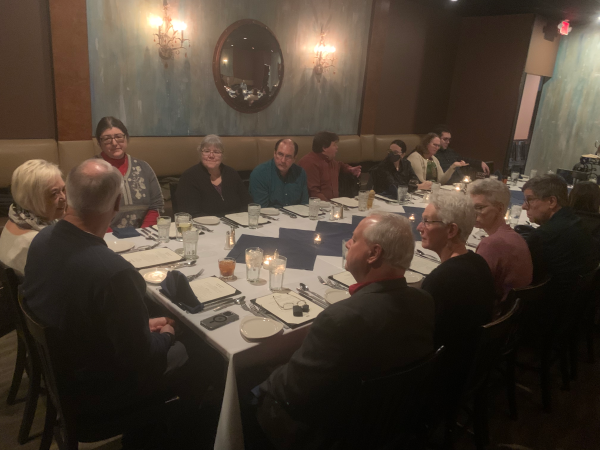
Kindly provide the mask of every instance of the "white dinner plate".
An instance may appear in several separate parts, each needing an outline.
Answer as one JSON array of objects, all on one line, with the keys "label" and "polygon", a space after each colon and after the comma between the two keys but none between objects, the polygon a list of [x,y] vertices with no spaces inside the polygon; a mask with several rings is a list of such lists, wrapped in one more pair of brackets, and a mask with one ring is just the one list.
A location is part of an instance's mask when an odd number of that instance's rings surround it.
[{"label": "white dinner plate", "polygon": [[245,337],[249,339],[263,339],[274,335],[278,333],[282,330],[283,326],[281,323],[267,318],[250,315],[243,318],[240,323],[240,333]]},{"label": "white dinner plate", "polygon": [[280,213],[280,211],[278,209],[274,208],[261,208],[261,213],[273,216],[279,215]]},{"label": "white dinner plate", "polygon": [[319,205],[320,209],[325,210],[323,211],[331,210],[331,203],[325,201],[321,201]]},{"label": "white dinner plate", "polygon": [[157,285],[161,283],[166,277],[169,271],[167,269],[163,269],[149,268],[150,269],[145,269],[140,272],[145,280],[147,282],[151,284]]},{"label": "white dinner plate", "polygon": [[346,299],[350,297],[350,293],[348,291],[337,289],[328,289],[325,294],[325,298],[329,303],[333,304]]},{"label": "white dinner plate", "polygon": [[203,225],[217,225],[220,223],[220,219],[218,217],[214,216],[205,216],[201,217],[197,217],[192,220],[196,222]]},{"label": "white dinner plate", "polygon": [[106,242],[108,247],[116,253],[119,253],[127,251],[132,249],[135,245],[135,244],[130,241],[126,240],[109,240],[107,241]]},{"label": "white dinner plate", "polygon": [[421,274],[411,271],[407,271],[405,272],[405,276],[407,283],[408,284],[412,284],[417,283],[423,279],[424,278]]}]

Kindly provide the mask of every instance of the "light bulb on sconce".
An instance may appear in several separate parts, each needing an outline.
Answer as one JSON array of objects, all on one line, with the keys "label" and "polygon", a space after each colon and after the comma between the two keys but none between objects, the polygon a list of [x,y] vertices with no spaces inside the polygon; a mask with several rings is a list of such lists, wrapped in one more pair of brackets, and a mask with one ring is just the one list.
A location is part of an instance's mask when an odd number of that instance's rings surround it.
[{"label": "light bulb on sconce", "polygon": [[335,76],[335,68],[334,63],[336,58],[334,54],[336,50],[335,46],[326,45],[324,40],[325,34],[321,28],[321,34],[320,41],[314,48],[314,72],[318,82],[320,82],[322,74],[331,68],[334,68],[333,73]]},{"label": "light bulb on sconce", "polygon": [[225,58],[222,60],[223,64],[227,64],[228,63],[228,59],[226,58]]},{"label": "light bulb on sconce", "polygon": [[[168,2],[163,0],[163,18],[152,15],[148,16],[148,24],[154,28],[158,28],[158,32],[154,34],[154,40],[159,47],[158,52],[161,59],[165,60],[165,68],[169,67],[167,61],[174,58],[174,55],[179,54],[179,50],[184,48],[183,45],[187,40],[189,46],[189,39],[184,39],[184,32],[187,28],[187,24],[183,21],[173,20],[170,16],[168,9],[169,7]],[[158,43],[156,39],[158,37]],[[187,57],[187,53],[184,55]]]}]

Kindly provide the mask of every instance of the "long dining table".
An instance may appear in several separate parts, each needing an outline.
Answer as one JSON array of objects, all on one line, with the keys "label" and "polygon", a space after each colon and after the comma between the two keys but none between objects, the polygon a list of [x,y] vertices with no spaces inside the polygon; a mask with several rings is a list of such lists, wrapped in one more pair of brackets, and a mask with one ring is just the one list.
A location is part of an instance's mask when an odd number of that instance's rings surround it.
[{"label": "long dining table", "polygon": [[[218,313],[209,308],[194,315],[183,310],[160,292],[160,286],[148,284],[147,291],[154,300],[163,306],[176,318],[222,355],[226,362],[227,367],[224,392],[214,447],[219,450],[240,450],[244,448],[241,413],[238,392],[238,375],[242,369],[284,362],[299,348],[309,329],[310,324],[284,330],[280,333],[258,342],[246,340],[240,332],[240,320],[252,313],[237,305],[229,306],[222,311],[232,311],[241,319],[211,331],[199,325],[201,321]],[[204,268],[202,278],[219,275],[218,259],[227,256],[229,250],[225,249],[226,233],[231,228],[222,221],[216,226],[206,226],[213,231],[199,235],[197,250],[198,259],[194,266],[177,269],[185,275],[192,275]],[[304,282],[312,291],[323,296],[329,288],[318,281],[318,275],[323,278],[343,272],[342,258],[337,256],[317,256],[313,270],[285,269],[283,286],[293,291]],[[236,230],[237,240],[243,235],[278,237],[280,228],[315,231],[318,221],[301,217],[293,218],[280,213],[275,220],[254,230],[240,226]],[[409,217],[413,208],[424,209],[427,205],[420,196],[412,196],[410,203],[403,206],[375,198],[372,209],[361,213],[356,207],[344,211],[344,218],[336,222],[352,224],[352,216],[366,216],[371,213],[381,212],[398,213]],[[235,273],[237,280],[227,282],[240,291],[247,301],[269,294],[268,271],[261,270],[260,278],[265,282],[251,284],[246,280],[246,264],[236,264]],[[469,246],[474,249],[482,236],[481,230],[475,229],[469,239]],[[136,246],[147,245],[150,241],[141,236],[128,239]],[[174,250],[181,248],[183,243],[173,239],[162,245]],[[418,235],[415,231],[416,248],[433,257],[438,256],[420,246]],[[421,221],[420,212],[413,215],[413,228]],[[329,222],[329,214],[325,214],[318,219]],[[116,240],[112,234],[107,234],[106,240]]]}]

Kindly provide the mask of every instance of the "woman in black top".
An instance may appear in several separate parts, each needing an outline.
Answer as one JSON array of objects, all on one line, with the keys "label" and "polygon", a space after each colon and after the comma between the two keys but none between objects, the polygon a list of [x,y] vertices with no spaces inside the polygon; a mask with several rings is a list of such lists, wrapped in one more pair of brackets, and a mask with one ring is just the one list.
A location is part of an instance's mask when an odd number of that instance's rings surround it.
[{"label": "woman in black top", "polygon": [[207,216],[219,216],[246,211],[248,205],[252,200],[244,184],[236,170],[222,163],[223,153],[223,146],[218,136],[214,135],[207,135],[198,148],[201,153],[201,162],[182,173],[176,192],[177,200],[177,212],[188,212],[192,217]]},{"label": "woman in black top", "polygon": [[596,248],[596,253],[600,252],[600,186],[593,182],[586,181],[575,184],[569,195],[569,205],[577,216],[581,218],[583,226],[593,237]]},{"label": "woman in black top", "polygon": [[405,142],[401,140],[394,140],[390,145],[389,152],[385,159],[371,169],[370,173],[373,185],[373,190],[379,194],[389,195],[395,198],[397,195],[397,188],[400,186],[408,186],[410,192],[420,189],[426,190],[431,189],[431,181],[420,183],[410,163],[404,159],[407,149]]}]

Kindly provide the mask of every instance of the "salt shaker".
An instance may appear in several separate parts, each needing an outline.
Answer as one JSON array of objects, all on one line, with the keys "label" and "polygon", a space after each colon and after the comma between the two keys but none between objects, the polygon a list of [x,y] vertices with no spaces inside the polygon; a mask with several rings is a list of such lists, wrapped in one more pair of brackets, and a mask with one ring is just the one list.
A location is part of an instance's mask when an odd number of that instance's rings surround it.
[{"label": "salt shaker", "polygon": [[233,245],[231,245],[231,235],[230,231],[227,231],[226,234],[226,240],[224,249],[227,250],[231,250],[233,247]]}]

